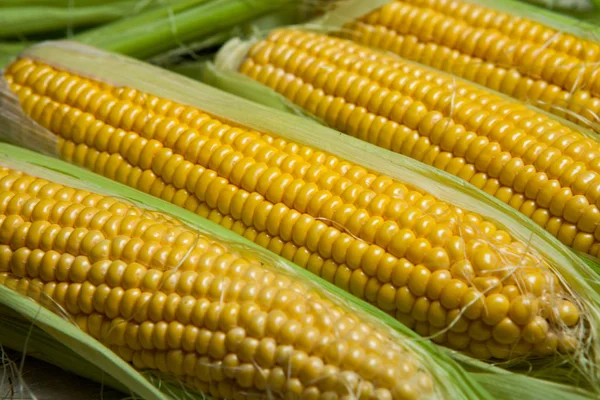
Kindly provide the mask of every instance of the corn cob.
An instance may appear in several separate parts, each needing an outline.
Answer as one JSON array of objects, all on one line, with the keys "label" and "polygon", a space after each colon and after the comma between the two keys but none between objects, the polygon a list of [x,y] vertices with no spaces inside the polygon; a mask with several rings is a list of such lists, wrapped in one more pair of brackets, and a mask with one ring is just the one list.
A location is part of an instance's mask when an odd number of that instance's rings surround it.
[{"label": "corn cob", "polygon": [[154,369],[166,373],[215,398],[266,398],[268,394],[290,398],[339,398],[355,393],[363,399],[413,399],[434,397],[432,377],[425,371],[415,355],[393,341],[382,331],[329,301],[305,285],[276,270],[233,252],[224,244],[197,233],[174,220],[167,220],[159,214],[143,210],[113,198],[73,188],[4,167],[0,171],[0,254],[1,260],[0,283],[31,297],[48,307],[66,312],[83,331],[96,338],[138,369]]},{"label": "corn cob", "polygon": [[571,120],[586,127],[598,130],[600,111],[600,82],[598,78],[600,47],[595,41],[587,40],[567,32],[557,30],[538,22],[461,0],[403,0],[389,2],[361,18],[344,26],[342,34],[358,42],[397,54],[403,57],[436,67],[460,77],[468,79]]},{"label": "corn cob", "polygon": [[253,46],[239,68],[240,72],[275,90],[338,130],[361,139],[444,170],[495,196],[532,219],[567,245],[597,257],[600,251],[600,201],[599,148],[597,142],[574,129],[532,109],[456,79],[452,76],[427,69],[413,63],[383,55],[347,41],[297,30],[278,30]]},{"label": "corn cob", "polygon": [[[326,152],[219,118],[213,113],[130,87],[78,75],[39,60],[42,47],[11,65],[5,72],[6,83],[19,99],[8,105],[26,114],[16,121],[23,125],[34,120],[36,137],[53,141],[64,159],[185,208],[218,223],[382,309],[422,335],[432,337],[434,341],[481,358],[509,359],[531,354],[544,355],[576,351],[584,333],[583,305],[554,273],[544,256],[493,222],[434,197],[424,191],[379,174]],[[21,136],[25,143],[35,136]]]}]

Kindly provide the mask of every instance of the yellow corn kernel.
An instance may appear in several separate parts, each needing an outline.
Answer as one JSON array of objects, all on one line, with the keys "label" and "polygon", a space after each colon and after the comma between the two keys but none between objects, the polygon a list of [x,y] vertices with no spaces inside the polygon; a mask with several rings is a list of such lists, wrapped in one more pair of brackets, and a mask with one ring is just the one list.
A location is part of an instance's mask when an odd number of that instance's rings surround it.
[{"label": "yellow corn kernel", "polygon": [[459,0],[446,1],[422,0],[396,0],[388,3],[345,27],[342,34],[360,43],[395,53],[401,57],[419,62],[475,82],[527,102],[588,127],[597,129],[600,106],[600,70],[596,64],[600,57],[600,47],[597,43],[555,30],[540,23]]},{"label": "yellow corn kernel", "polygon": [[[24,112],[58,137],[62,157],[140,190],[179,204],[253,241],[384,310],[425,336],[451,328],[449,332],[434,336],[437,343],[484,356],[512,358],[518,355],[502,347],[523,339],[547,355],[549,346],[543,341],[551,334],[564,336],[561,343],[569,343],[583,327],[578,305],[558,282],[544,259],[506,232],[477,215],[441,201],[428,194],[321,151],[271,135],[235,126],[196,109],[129,88],[120,88],[69,73],[68,85],[60,83],[66,73],[35,61],[23,59],[6,68],[12,90],[19,93]],[[0,180],[6,199],[0,202],[1,223],[0,240],[20,240],[28,230],[42,232],[36,221],[48,221],[44,232],[30,237],[46,252],[73,251],[72,256],[88,257],[91,263],[79,265],[73,274],[79,283],[88,268],[98,289],[92,307],[117,318],[124,298],[128,299],[123,308],[132,318],[134,299],[147,291],[161,291],[135,321],[141,323],[149,319],[154,324],[178,317],[170,296],[175,293],[206,296],[209,301],[219,300],[223,288],[231,288],[228,299],[253,299],[264,308],[276,302],[274,290],[246,289],[214,276],[216,271],[226,271],[230,261],[210,244],[174,228],[153,227],[135,208],[89,195],[60,192],[61,188],[35,178],[27,185],[35,187],[42,198],[34,205],[22,206],[12,197],[33,194],[17,177],[7,173]],[[407,127],[388,120],[383,131],[372,133],[383,140],[393,139],[387,134],[430,125],[437,120],[445,125],[449,119],[425,110],[423,105],[384,88],[377,89],[372,99],[360,97],[372,84],[364,77],[336,86],[332,80],[321,81],[338,95],[357,96],[384,115],[407,119]],[[292,341],[304,331],[296,324],[272,327],[257,310],[239,308],[239,318],[248,318],[249,329],[259,336],[271,328],[280,332],[283,341]],[[489,147],[490,141],[453,124],[457,137],[456,145],[469,160],[473,152],[468,143],[476,143],[477,149]],[[25,263],[26,253],[15,257],[15,271],[24,276],[27,267],[37,274],[55,277],[54,261]],[[222,311],[207,301],[201,308],[183,312],[185,318],[199,323]],[[417,137],[398,144],[407,151],[423,152],[425,139]],[[317,37],[285,31],[272,35],[272,40],[306,40]],[[334,116],[345,124],[355,124],[354,106]],[[138,365],[152,365],[157,361],[140,354],[126,353]],[[540,306],[525,310],[523,304],[511,305],[519,296],[531,298]],[[200,273],[194,284],[177,284],[180,274]],[[263,42],[253,54],[262,61],[271,53],[260,50],[276,44]],[[484,162],[495,177],[501,172],[494,158]],[[116,289],[102,280],[103,272],[124,286]],[[260,276],[264,285],[275,279],[252,268],[251,276]],[[149,269],[139,280],[127,265]],[[112,254],[125,264],[98,264]],[[542,313],[554,306],[556,297],[567,301],[553,312]],[[68,204],[69,196],[82,198],[81,206]],[[196,240],[202,251],[186,253]],[[43,71],[46,88],[35,85]],[[67,269],[56,267],[67,284]],[[95,229],[103,235],[88,236],[87,229]],[[165,271],[177,267],[179,274],[165,275]],[[148,243],[156,239],[168,249]],[[339,39],[326,39],[332,47]],[[439,135],[437,124],[430,136]],[[169,341],[160,339],[159,350]],[[258,343],[248,342],[248,352]],[[153,337],[144,336],[147,346]],[[331,103],[331,110],[343,102]],[[115,217],[102,211],[119,213]],[[393,74],[380,79],[395,79]]]},{"label": "yellow corn kernel", "polygon": [[[298,396],[345,398],[363,386],[364,399],[406,399],[429,398],[433,393],[432,377],[423,368],[417,358],[382,330],[322,297],[306,284],[295,281],[272,267],[249,260],[229,250],[227,246],[171,220],[110,198],[72,189],[3,168],[0,175],[4,205],[0,213],[0,251],[4,260],[0,283],[31,297],[52,309],[68,313],[81,328],[139,369],[155,369],[220,399],[231,398],[232,393],[248,392],[260,397],[278,396],[290,398]],[[23,205],[33,203],[34,213],[24,213]],[[48,236],[45,247],[39,241]]]},{"label": "yellow corn kernel", "polygon": [[[491,92],[455,80],[452,75],[427,69],[414,63],[382,54],[349,41],[298,30],[285,29],[275,31],[266,39],[254,45],[241,65],[240,72],[268,86],[270,73],[281,73],[287,80],[271,87],[299,105],[291,84],[296,81],[324,94],[317,99],[324,104],[314,106],[316,116],[340,131],[421,161],[463,178],[530,217],[568,246],[598,256],[596,242],[600,237],[600,229],[596,235],[596,228],[600,222],[600,148],[596,141],[525,106],[499,97]],[[404,7],[402,2],[392,2],[388,7]],[[414,26],[407,21],[402,26]]]}]

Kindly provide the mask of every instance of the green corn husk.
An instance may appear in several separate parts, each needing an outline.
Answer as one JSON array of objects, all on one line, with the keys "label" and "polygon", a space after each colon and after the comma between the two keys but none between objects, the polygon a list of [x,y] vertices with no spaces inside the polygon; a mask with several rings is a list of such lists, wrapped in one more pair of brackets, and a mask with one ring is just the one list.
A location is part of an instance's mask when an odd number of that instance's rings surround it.
[{"label": "green corn husk", "polygon": [[[127,387],[109,375],[103,373],[101,368],[83,358],[72,349],[57,341],[39,326],[24,317],[12,307],[0,304],[0,346],[18,351],[25,357],[33,357],[49,363],[80,376],[100,383],[124,393],[128,393]],[[20,378],[28,384],[28,377],[24,376]],[[2,286],[0,290],[7,291]],[[0,347],[0,356],[3,351]]]},{"label": "green corn husk", "polygon": [[145,13],[133,18],[127,19],[76,35],[72,39],[85,44],[143,59],[148,58],[191,42],[225,31],[272,11],[279,10],[296,6],[292,0],[212,0],[196,6],[198,0],[187,0],[193,7],[183,5],[169,9],[161,9]]},{"label": "green corn husk", "polygon": [[[439,199],[481,215],[509,232],[545,258],[561,279],[584,305],[584,313],[590,327],[585,347],[572,359],[544,359],[502,364],[504,368],[599,390],[596,383],[600,374],[598,332],[600,321],[600,283],[597,276],[585,262],[530,220],[505,204],[451,175],[351,137],[345,137],[341,142],[339,133],[302,118],[295,117],[221,92],[215,89],[140,62],[95,50],[73,43],[49,43],[25,50],[22,56],[39,60],[61,69],[67,69],[74,73],[107,81],[114,85],[129,87],[169,99],[181,104],[191,105],[230,122],[292,140],[297,143],[323,149],[340,158],[354,161],[366,168],[427,192]],[[56,137],[45,129],[29,125],[31,121],[18,114],[8,100],[3,122],[5,139],[48,154],[57,155]],[[471,368],[482,369],[485,364],[451,353]],[[392,324],[394,320],[386,316],[385,321]]]},{"label": "green corn husk", "polygon": [[[521,18],[537,22],[558,31],[570,34],[589,41],[598,43],[600,36],[600,28],[597,23],[598,19],[597,10],[591,12],[585,11],[578,17],[569,13],[559,12],[543,8],[517,0],[498,1],[494,0],[464,0],[464,2],[474,4]],[[312,29],[327,31],[338,31],[347,23],[354,21],[359,18],[390,2],[390,0],[375,0],[369,3],[358,0],[349,0],[342,3],[335,9],[323,18],[311,25]],[[570,109],[564,110],[562,106],[552,104],[534,103],[541,108],[548,109],[561,116],[567,115],[567,119],[573,119],[580,125],[593,130],[597,133],[600,132],[600,121],[595,114],[583,116],[577,115]],[[597,9],[600,2],[595,2],[595,8]],[[535,76],[530,77],[535,80]]]},{"label": "green corn husk", "polygon": [[[125,43],[135,49],[135,35],[130,35],[126,41],[122,37],[135,28],[143,31],[146,27],[149,33],[153,29],[152,23],[169,21],[170,24],[176,23],[172,17],[183,11],[210,1],[211,0],[143,0],[137,4],[146,7],[135,15],[120,21],[116,21],[72,36],[73,40],[78,40],[80,36],[91,45],[99,46],[103,43],[114,46],[119,49],[117,43]],[[32,43],[25,44],[21,43],[7,43],[0,46],[0,68],[12,61],[21,50]],[[124,0],[113,0],[108,2],[110,8],[118,11],[125,2]],[[66,8],[64,13],[77,12],[79,8]],[[55,0],[41,0],[42,4],[45,1],[50,3]],[[133,0],[126,0],[130,7]],[[148,8],[148,3],[157,6]],[[39,15],[35,15],[33,20],[39,19]],[[98,6],[93,0],[91,6]],[[55,5],[58,8],[63,3]],[[4,10],[0,9],[3,13],[10,8]],[[27,19],[29,14],[25,14]]]},{"label": "green corn husk", "polygon": [[[289,4],[235,26],[212,35],[206,36],[196,40],[190,41],[183,46],[175,47],[163,53],[150,57],[148,61],[156,65],[164,66],[185,64],[191,58],[197,62],[201,60],[208,61],[213,57],[213,49],[233,38],[241,36],[249,36],[259,34],[282,26],[293,25],[305,22],[316,13],[319,12],[318,2],[313,5],[302,2],[295,5]],[[120,53],[128,55],[125,51]],[[141,36],[146,35],[142,31]]]},{"label": "green corn husk", "polygon": [[134,15],[153,8],[168,6],[174,6],[186,0],[171,0],[167,1],[161,0],[130,0],[111,4],[101,4],[76,8],[66,7],[34,6],[30,5],[0,9],[0,38],[15,37],[23,37],[28,35],[61,30],[69,31],[77,27],[98,25]]},{"label": "green corn husk", "polygon": [[[51,181],[63,182],[67,185],[110,195],[145,208],[157,211],[178,219],[198,232],[221,242],[239,254],[251,254],[253,258],[294,276],[295,280],[305,283],[338,304],[343,304],[364,316],[365,321],[378,325],[384,322],[392,329],[396,338],[404,343],[432,373],[437,384],[443,385],[442,391],[444,398],[477,399],[492,399],[491,395],[483,388],[442,349],[426,341],[419,340],[417,335],[386,314],[363,302],[327,282],[315,278],[311,273],[284,260],[224,228],[181,208],[66,163],[0,142],[0,165],[11,167]],[[22,315],[28,322],[21,322],[21,327],[32,322],[54,340],[58,341],[73,351],[75,359],[78,355],[92,361],[104,373],[112,377],[107,383],[121,390],[125,388],[145,399],[167,399],[169,395],[185,390],[173,382],[162,380],[157,376],[152,379],[142,375],[95,340],[85,334],[67,318],[62,318],[28,298],[0,284],[0,321],[8,315],[10,320],[10,310]],[[29,343],[35,343],[37,350],[41,349],[46,361],[60,356],[60,351],[51,345],[43,345],[33,342],[30,335]],[[16,330],[14,335],[0,328],[0,345],[5,339],[12,348],[26,345],[14,336],[20,336]],[[98,379],[96,368],[84,372],[90,377]],[[575,394],[580,393],[574,389],[563,387],[567,392]],[[186,392],[187,398],[205,398]],[[174,398],[184,398],[182,394]],[[68,369],[79,369],[74,366]]]},{"label": "green corn husk", "polygon": [[[38,6],[53,7],[74,8],[95,6],[109,4],[115,4],[128,2],[131,0],[0,0],[0,8],[7,7],[18,7],[23,6],[25,1],[27,6]],[[168,1],[170,0],[163,0]]]},{"label": "green corn husk", "polygon": [[[159,64],[177,58],[181,55],[186,56],[196,51],[221,44],[233,37],[258,29],[268,29],[286,24],[302,22],[311,17],[322,0],[314,2],[296,2],[292,0],[142,0],[144,3],[136,3],[139,9],[140,4],[147,5],[130,18],[124,18],[73,35],[69,39],[97,47],[144,59],[152,58]],[[9,43],[0,46],[0,67],[9,63],[25,45]],[[136,0],[128,0],[128,2],[115,2],[106,6],[117,10],[127,4],[132,5]],[[78,8],[70,8],[64,12],[78,12]],[[4,12],[0,11],[0,21]],[[34,21],[40,18],[33,16]],[[0,38],[2,30],[0,26]]]},{"label": "green corn husk", "polygon": [[[249,79],[243,75],[231,71],[227,68],[217,68],[211,60],[195,61],[166,66],[169,70],[233,94],[278,110],[287,112],[308,118],[320,123],[321,122],[277,92],[266,87],[253,80]],[[219,54],[229,54],[230,48],[223,47]]]}]

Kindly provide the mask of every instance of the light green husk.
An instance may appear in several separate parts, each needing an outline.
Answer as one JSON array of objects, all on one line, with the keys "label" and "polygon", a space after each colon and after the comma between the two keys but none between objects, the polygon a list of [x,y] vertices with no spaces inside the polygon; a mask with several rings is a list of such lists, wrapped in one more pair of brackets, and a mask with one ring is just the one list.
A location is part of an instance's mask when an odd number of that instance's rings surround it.
[{"label": "light green husk", "polygon": [[[5,348],[9,348],[19,351],[26,357],[34,357],[55,365],[60,368],[74,373],[90,380],[98,380],[107,386],[125,393],[128,393],[127,387],[111,376],[103,373],[101,368],[91,362],[87,362],[72,349],[54,339],[51,335],[16,311],[14,306],[8,307],[0,299],[0,345]],[[0,285],[0,297],[8,296],[9,289]],[[31,305],[32,301],[26,301]]]},{"label": "light green husk", "polygon": [[[209,60],[205,61],[197,61],[182,63],[177,65],[169,66],[169,70],[239,96],[275,109],[287,112],[317,121],[319,120],[302,109],[277,92],[266,87],[255,81],[235,72],[223,71],[217,71],[213,63]],[[223,53],[226,54],[228,49],[224,49]]]},{"label": "light green husk", "polygon": [[[181,76],[169,73],[147,64],[103,52],[73,43],[57,42],[33,47],[25,51],[23,55],[71,72],[115,85],[130,87],[183,104],[190,105],[234,123],[289,139],[309,146],[323,149],[343,159],[351,160],[368,169],[421,189],[442,200],[481,215],[502,227],[545,258],[584,308],[583,313],[591,327],[585,344],[573,359],[535,360],[535,376],[564,380],[596,388],[600,371],[600,345],[598,338],[600,323],[600,284],[597,276],[584,261],[530,220],[505,204],[451,175],[408,158],[329,129],[314,122],[244,100]],[[36,150],[45,149],[52,154],[51,143],[40,143],[30,139],[50,135],[42,128],[29,132],[23,127],[27,120],[4,115],[7,128],[3,132],[7,140],[17,141]],[[511,363],[505,367],[521,370],[530,364]],[[481,368],[481,364],[457,355],[462,360],[474,367]],[[394,324],[395,320],[381,313],[387,323]]]},{"label": "light green husk", "polygon": [[[222,242],[239,254],[247,254],[267,265],[276,266],[278,270],[292,275],[294,279],[314,288],[333,301],[344,305],[373,323],[385,327],[382,323],[386,323],[397,339],[403,338],[402,342],[432,374],[436,385],[441,385],[443,398],[492,400],[491,395],[484,389],[441,348],[421,339],[413,332],[383,312],[359,300],[338,288],[232,232],[188,211],[138,191],[61,161],[54,160],[30,151],[0,143],[0,165],[8,166],[50,180],[112,196],[148,209],[159,211],[176,218],[201,234]],[[15,310],[53,337],[71,349],[78,355],[90,360],[107,374],[118,381],[117,389],[125,387],[146,399],[164,399],[163,387],[154,387],[130,366],[66,319],[61,318],[29,299],[0,285],[0,305]],[[174,390],[175,386],[171,386],[168,390]]]}]

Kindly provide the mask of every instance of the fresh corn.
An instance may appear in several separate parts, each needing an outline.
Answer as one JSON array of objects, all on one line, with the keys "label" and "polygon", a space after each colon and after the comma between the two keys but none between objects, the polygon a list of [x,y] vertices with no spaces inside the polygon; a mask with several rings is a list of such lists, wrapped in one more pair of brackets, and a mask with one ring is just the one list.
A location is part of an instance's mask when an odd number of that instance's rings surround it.
[{"label": "fresh corn", "polygon": [[567,245],[597,257],[600,253],[600,148],[596,141],[572,127],[516,102],[456,79],[451,75],[425,68],[417,64],[373,51],[349,41],[297,30],[277,30],[251,48],[239,67],[240,72],[277,91],[304,109],[340,131],[446,171],[467,181],[520,211]]},{"label": "fresh corn", "polygon": [[[55,150],[64,159],[185,208],[218,223],[382,309],[422,335],[431,336],[434,341],[481,358],[511,359],[532,354],[540,356],[578,351],[586,334],[584,306],[539,252],[492,221],[441,200],[424,191],[307,145],[227,121],[211,112],[209,103],[205,110],[128,86],[98,79],[97,73],[74,73],[55,64],[61,55],[67,58],[78,51],[51,45],[36,48],[6,69],[5,82],[17,98],[4,105],[19,115],[20,137],[11,134],[12,140],[54,142]],[[186,90],[190,82],[171,86],[176,94]],[[41,60],[51,58],[54,66]]]},{"label": "fresh corn", "polygon": [[525,101],[590,128],[600,129],[600,45],[594,41],[552,28],[536,21],[502,12],[463,0],[401,0],[391,1],[361,18],[344,26],[343,33],[358,42],[384,50],[432,66],[506,94],[520,100]]},{"label": "fresh corn", "polygon": [[329,301],[310,287],[272,266],[263,265],[231,250],[224,244],[154,212],[143,210],[114,198],[66,186],[2,166],[0,175],[0,283],[34,299],[52,310],[66,314],[84,331],[100,341],[139,370],[158,370],[216,398],[259,399],[275,396],[312,399],[325,398],[337,399],[356,393],[360,399],[415,399],[436,397],[432,378],[414,353],[391,340],[386,331],[360,320],[354,313]]}]

